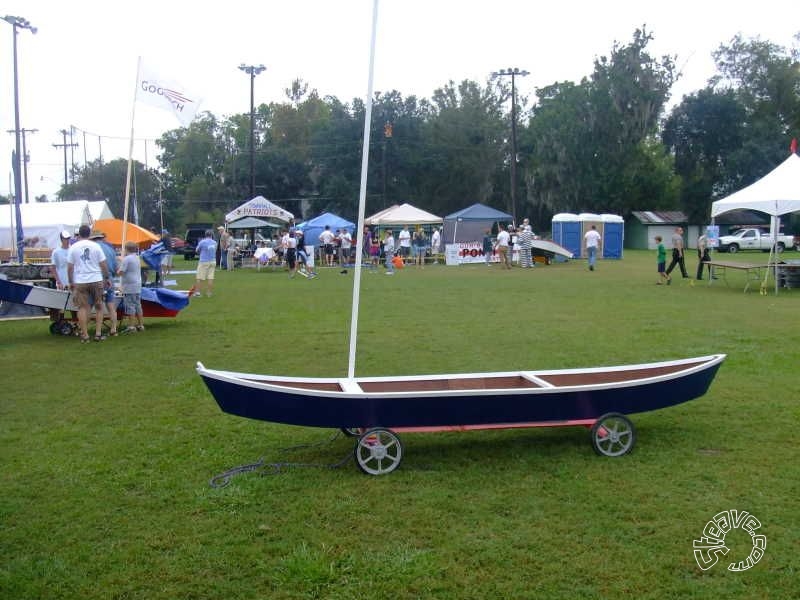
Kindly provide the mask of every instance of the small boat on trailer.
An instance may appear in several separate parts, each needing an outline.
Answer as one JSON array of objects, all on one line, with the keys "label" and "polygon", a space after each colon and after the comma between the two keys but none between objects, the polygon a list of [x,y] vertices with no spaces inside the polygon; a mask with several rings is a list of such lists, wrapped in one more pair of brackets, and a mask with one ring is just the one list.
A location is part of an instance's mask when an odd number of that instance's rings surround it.
[{"label": "small boat on trailer", "polygon": [[354,450],[356,462],[363,472],[373,475],[387,474],[401,464],[403,449],[397,432],[423,432],[577,425],[591,427],[591,441],[595,451],[604,456],[620,456],[632,450],[636,440],[635,428],[627,415],[673,406],[700,397],[706,393],[726,355],[715,355],[661,362],[599,368],[389,377],[326,378],[281,377],[206,369],[199,361],[196,369],[223,412],[246,418],[302,426],[338,428],[358,438]]},{"label": "small boat on trailer", "polygon": [[[627,414],[659,409],[691,400],[705,394],[725,356],[721,354],[656,363],[582,369],[389,377],[355,377],[355,365],[363,235],[356,238],[348,376],[344,378],[306,378],[251,374],[207,369],[198,361],[197,371],[224,412],[252,419],[304,426],[339,428],[358,438],[354,450],[356,462],[363,472],[378,476],[392,472],[401,463],[403,451],[397,432],[459,430],[569,425],[590,426],[595,451],[606,456],[620,456],[630,451],[636,440],[635,430]],[[374,0],[368,89],[366,96],[357,232],[363,232],[369,155],[378,0]]]},{"label": "small boat on trailer", "polygon": [[[0,278],[0,301],[27,305],[49,310],[51,317],[50,332],[54,334],[71,335],[76,331],[77,310],[71,292]],[[164,288],[151,288],[143,287],[141,291],[141,306],[145,318],[167,318],[176,317],[182,309],[188,306],[192,290],[187,292],[175,291]],[[124,318],[124,299],[119,295],[117,309],[118,318]]]}]

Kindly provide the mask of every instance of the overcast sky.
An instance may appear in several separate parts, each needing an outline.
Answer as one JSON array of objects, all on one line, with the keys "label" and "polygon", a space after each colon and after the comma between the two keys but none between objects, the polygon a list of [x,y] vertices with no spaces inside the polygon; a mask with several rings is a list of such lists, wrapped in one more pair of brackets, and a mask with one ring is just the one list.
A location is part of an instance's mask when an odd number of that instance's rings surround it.
[{"label": "overcast sky", "polygon": [[[104,161],[127,156],[137,59],[141,55],[164,76],[183,83],[186,91],[202,98],[201,108],[221,117],[249,111],[250,77],[236,68],[242,63],[266,65],[267,70],[255,79],[255,104],[285,101],[284,89],[298,76],[323,95],[334,95],[344,102],[366,95],[372,0],[231,0],[210,4],[177,0],[139,0],[129,3],[100,0],[8,0],[0,9],[5,14],[27,18],[39,32],[20,31],[18,38],[21,128],[39,130],[28,135],[30,198],[46,193],[52,199],[63,179],[63,149],[52,146],[64,142],[60,130],[74,126],[93,135],[73,137],[76,164],[98,157],[101,136]],[[559,0],[544,3],[527,0],[380,0],[375,89],[425,97],[450,80],[484,82],[493,70],[515,66],[532,73],[518,82],[519,94],[533,97],[534,89],[562,80],[578,81],[592,71],[594,57],[608,54],[614,42],[629,43],[636,28],[645,24],[655,38],[650,48],[653,55],[674,54],[684,77],[673,89],[673,101],[700,88],[715,71],[710,53],[738,33],[790,47],[800,24],[798,0],[766,0],[743,3],[690,0],[651,2],[620,0],[606,3]],[[0,194],[9,194],[14,136],[4,132],[14,128],[13,95],[12,27],[0,20],[0,161]],[[135,137],[154,139],[179,125],[168,113],[138,103],[136,110]],[[135,157],[156,167],[154,143],[136,142]]]}]

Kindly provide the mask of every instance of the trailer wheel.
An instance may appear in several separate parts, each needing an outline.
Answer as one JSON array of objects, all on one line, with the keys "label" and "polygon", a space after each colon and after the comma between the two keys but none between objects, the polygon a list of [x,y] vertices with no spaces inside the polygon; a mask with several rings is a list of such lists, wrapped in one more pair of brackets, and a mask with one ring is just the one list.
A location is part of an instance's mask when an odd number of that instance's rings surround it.
[{"label": "trailer wheel", "polygon": [[636,443],[636,432],[632,422],[625,416],[619,413],[607,413],[599,418],[591,428],[591,440],[593,448],[597,454],[610,457],[618,457],[630,452]]},{"label": "trailer wheel", "polygon": [[361,434],[356,443],[354,450],[354,454],[357,465],[366,474],[378,476],[390,473],[398,467],[402,459],[402,445],[398,436],[390,430],[379,428],[372,428]]}]

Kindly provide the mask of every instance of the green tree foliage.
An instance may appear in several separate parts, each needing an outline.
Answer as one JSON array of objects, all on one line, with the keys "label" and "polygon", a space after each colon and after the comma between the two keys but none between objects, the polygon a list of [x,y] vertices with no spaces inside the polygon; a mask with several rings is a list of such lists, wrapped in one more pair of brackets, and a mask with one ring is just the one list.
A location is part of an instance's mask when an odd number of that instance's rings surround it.
[{"label": "green tree foliage", "polygon": [[800,67],[797,48],[788,49],[758,39],[748,40],[736,35],[727,45],[721,45],[714,54],[718,72],[706,88],[688,96],[673,110],[663,126],[663,142],[675,157],[675,171],[681,178],[681,204],[692,219],[704,221],[709,218],[711,202],[754,182],[775,167],[786,157],[791,138],[800,136]]},{"label": "green tree foliage", "polygon": [[653,138],[675,77],[673,58],[666,56],[656,59],[646,51],[652,36],[643,29],[635,31],[633,41],[626,45],[615,44],[609,57],[603,56],[596,60],[593,73],[578,84],[567,82],[553,84],[538,91],[539,102],[533,113],[522,145],[529,157],[526,166],[526,179],[530,185],[528,199],[536,213],[567,211],[613,212],[625,215],[634,209],[667,206],[675,201],[677,187],[670,174],[670,157],[653,146]]},{"label": "green tree foliage", "polygon": [[[525,98],[518,98],[518,214],[532,217],[541,231],[555,212],[612,212],[624,215],[635,209],[682,208],[693,218],[705,219],[710,199],[738,188],[775,166],[800,126],[800,74],[797,51],[738,37],[715,53],[719,73],[708,88],[688,97],[667,117],[659,140],[660,120],[677,74],[671,56],[655,57],[647,50],[653,36],[643,27],[626,43],[615,43],[608,55],[596,58],[592,72],[579,82],[561,81],[537,90],[537,103],[527,112]],[[186,221],[221,221],[226,213],[249,198],[251,155],[254,159],[255,191],[305,219],[329,210],[353,220],[358,206],[365,106],[358,97],[347,104],[332,96],[322,97],[299,78],[286,89],[286,100],[257,106],[252,124],[249,112],[220,118],[204,112],[187,128],[166,132],[159,141],[159,179],[138,164],[135,168],[139,206],[147,227],[156,225],[163,209],[167,226],[179,230]],[[366,198],[367,214],[406,201],[442,216],[477,201],[508,210],[510,197],[510,81],[500,80],[480,84],[473,81],[447,82],[428,99],[402,95],[398,90],[374,94]],[[126,160],[102,164],[92,163],[77,172],[75,182],[61,190],[60,198],[107,198],[116,214],[121,214]],[[256,141],[251,149],[251,126]]]}]

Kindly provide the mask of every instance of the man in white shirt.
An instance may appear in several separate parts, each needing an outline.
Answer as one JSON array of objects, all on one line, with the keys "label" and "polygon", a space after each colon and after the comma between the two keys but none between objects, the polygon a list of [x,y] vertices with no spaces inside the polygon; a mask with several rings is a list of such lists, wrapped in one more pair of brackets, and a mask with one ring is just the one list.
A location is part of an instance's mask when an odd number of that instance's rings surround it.
[{"label": "man in white shirt", "polygon": [[434,258],[434,264],[438,264],[438,256],[440,252],[441,240],[441,228],[435,228],[431,240],[431,253]]},{"label": "man in white shirt", "polygon": [[340,246],[342,258],[340,266],[343,267],[350,262],[351,249],[352,245],[352,236],[346,229],[342,229],[339,238],[340,242]]},{"label": "man in white shirt", "polygon": [[601,237],[594,224],[592,225],[590,230],[584,235],[585,245],[587,253],[589,270],[592,271],[595,269],[596,257],[599,244]]},{"label": "man in white shirt", "polygon": [[106,263],[106,257],[101,247],[95,242],[90,240],[91,230],[88,225],[81,225],[78,232],[79,240],[71,246],[67,257],[69,288],[72,293],[73,300],[78,309],[78,319],[81,343],[85,343],[91,341],[88,333],[88,321],[91,308],[95,308],[95,341],[101,341],[107,339],[102,333],[103,315],[104,287],[111,282],[110,274]]},{"label": "man in white shirt", "polygon": [[501,227],[498,232],[497,239],[495,245],[495,250],[497,251],[501,264],[507,269],[511,269],[510,258],[509,254],[510,248],[510,235],[507,230]]},{"label": "man in white shirt", "polygon": [[326,260],[326,265],[332,268],[333,264],[334,250],[333,242],[335,238],[334,234],[330,230],[330,226],[326,225],[325,228],[318,238],[322,245]]},{"label": "man in white shirt", "polygon": [[408,228],[406,224],[398,235],[398,239],[400,254],[404,261],[410,256],[411,242],[411,234]]}]

